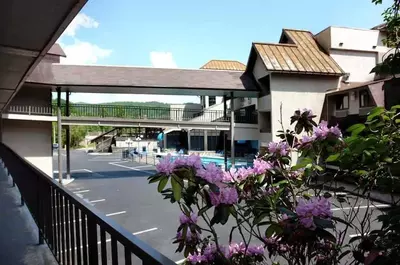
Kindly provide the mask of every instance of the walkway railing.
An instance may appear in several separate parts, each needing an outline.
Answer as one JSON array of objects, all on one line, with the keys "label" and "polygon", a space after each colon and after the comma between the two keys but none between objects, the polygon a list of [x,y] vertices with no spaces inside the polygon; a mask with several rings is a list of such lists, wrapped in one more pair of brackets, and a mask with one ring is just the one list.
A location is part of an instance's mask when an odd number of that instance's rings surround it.
[{"label": "walkway railing", "polygon": [[26,161],[4,144],[0,144],[0,155],[13,179],[18,187],[21,194],[21,202],[27,205],[39,229],[39,243],[46,242],[60,264],[96,265],[100,264],[139,264],[134,260],[140,258],[143,265],[171,265],[176,264],[133,235],[109,218],[105,216],[93,207],[87,204],[71,192]]},{"label": "walkway railing", "polygon": [[[230,117],[224,115],[223,110],[205,110],[180,108],[158,107],[128,106],[113,105],[93,104],[70,104],[70,116],[77,117],[110,118],[114,118],[144,120],[160,120],[185,121],[189,122],[192,120],[198,122],[230,122]],[[32,115],[57,115],[57,105],[48,106],[10,105],[5,112],[10,113]],[[243,115],[236,113],[235,116],[235,122],[238,123],[257,124],[258,120],[257,115],[247,113]],[[62,111],[62,116],[66,116],[66,107],[64,104],[61,109]]]}]

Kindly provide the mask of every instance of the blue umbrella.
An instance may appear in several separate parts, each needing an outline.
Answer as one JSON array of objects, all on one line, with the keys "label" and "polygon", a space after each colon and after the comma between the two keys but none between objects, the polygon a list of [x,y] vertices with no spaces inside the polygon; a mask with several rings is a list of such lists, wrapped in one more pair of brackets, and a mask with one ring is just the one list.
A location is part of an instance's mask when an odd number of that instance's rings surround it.
[{"label": "blue umbrella", "polygon": [[159,133],[157,137],[158,142],[159,141],[163,141],[163,138],[164,134],[163,133]]}]

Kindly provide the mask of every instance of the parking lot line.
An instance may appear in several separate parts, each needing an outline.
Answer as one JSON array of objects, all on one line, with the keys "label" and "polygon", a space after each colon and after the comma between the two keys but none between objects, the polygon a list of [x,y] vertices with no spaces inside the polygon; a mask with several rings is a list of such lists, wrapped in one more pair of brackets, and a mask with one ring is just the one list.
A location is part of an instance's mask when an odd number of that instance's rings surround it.
[{"label": "parking lot line", "polygon": [[96,200],[88,201],[91,203],[103,202],[106,200],[104,199],[100,199]]},{"label": "parking lot line", "polygon": [[348,210],[354,209],[356,210],[358,209],[375,208],[385,208],[390,207],[390,205],[384,204],[379,204],[377,205],[362,206],[352,207],[335,208],[330,209],[333,211]]},{"label": "parking lot line", "polygon": [[86,189],[88,190],[80,190],[72,192],[75,194],[84,193],[90,192],[90,190]]},{"label": "parking lot line", "polygon": [[117,215],[124,214],[127,212],[125,211],[119,211],[121,212],[117,212],[106,214],[106,216],[113,216]]},{"label": "parking lot line", "polygon": [[146,173],[151,175],[155,173],[153,172],[143,170],[137,169],[134,167],[130,167],[123,165],[121,165],[116,163],[112,163],[112,162],[108,164],[116,166],[129,169],[137,171]]},{"label": "parking lot line", "polygon": [[142,234],[144,233],[153,231],[159,229],[155,227],[153,228],[152,228],[140,231],[133,233],[133,235],[137,235]]}]

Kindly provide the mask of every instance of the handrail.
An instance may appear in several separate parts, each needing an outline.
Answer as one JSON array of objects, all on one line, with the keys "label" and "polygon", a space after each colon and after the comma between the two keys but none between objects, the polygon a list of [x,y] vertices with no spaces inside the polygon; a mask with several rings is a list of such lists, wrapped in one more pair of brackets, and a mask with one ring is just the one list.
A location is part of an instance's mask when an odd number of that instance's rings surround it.
[{"label": "handrail", "polygon": [[[175,263],[129,232],[124,228],[92,206],[88,204],[54,180],[46,176],[43,172],[21,157],[10,148],[0,142],[0,155],[13,179],[19,188],[21,195],[21,201],[26,204],[39,228],[39,241],[45,241],[60,264],[83,264],[98,265],[100,260],[102,264],[107,264],[107,259],[111,258],[113,264],[117,264],[121,260],[128,265],[132,264],[132,253],[142,260],[144,265],[157,264],[174,265]],[[107,233],[111,239],[111,253],[107,253]],[[123,246],[123,253],[118,254],[118,242]]]}]

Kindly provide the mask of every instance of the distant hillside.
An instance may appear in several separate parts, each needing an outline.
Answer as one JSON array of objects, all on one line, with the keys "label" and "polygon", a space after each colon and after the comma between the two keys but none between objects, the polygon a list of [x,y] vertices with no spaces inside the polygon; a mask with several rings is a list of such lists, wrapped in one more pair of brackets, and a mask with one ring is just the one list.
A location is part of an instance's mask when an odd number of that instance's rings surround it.
[{"label": "distant hillside", "polygon": [[[158,102],[130,102],[126,101],[128,102],[106,102],[97,104],[93,104],[84,102],[71,102],[71,104],[80,104],[99,105],[107,105],[126,106],[139,106],[158,107],[168,107],[171,105],[170,104]],[[52,102],[53,104],[57,104],[57,100],[53,98]],[[65,104],[67,102],[63,99],[61,99],[61,104]]]}]

